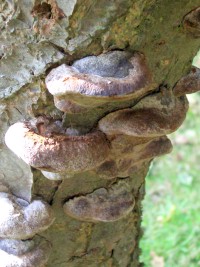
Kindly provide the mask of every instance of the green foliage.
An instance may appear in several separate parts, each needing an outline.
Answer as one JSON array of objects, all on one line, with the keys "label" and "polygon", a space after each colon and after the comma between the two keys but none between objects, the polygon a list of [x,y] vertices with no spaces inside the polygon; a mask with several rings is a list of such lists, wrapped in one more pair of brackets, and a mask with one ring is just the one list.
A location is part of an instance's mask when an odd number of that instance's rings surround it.
[{"label": "green foliage", "polygon": [[169,155],[156,160],[155,161],[147,177],[146,188],[147,195],[143,203],[144,207],[143,224],[145,231],[141,246],[143,252],[141,258],[147,267],[200,267],[200,196],[199,192],[200,188],[200,178],[199,174],[200,170],[200,116],[198,115],[200,111],[200,94],[196,94],[190,97],[191,107],[188,113],[186,121],[180,129],[175,133],[171,137],[174,147],[173,152]]}]

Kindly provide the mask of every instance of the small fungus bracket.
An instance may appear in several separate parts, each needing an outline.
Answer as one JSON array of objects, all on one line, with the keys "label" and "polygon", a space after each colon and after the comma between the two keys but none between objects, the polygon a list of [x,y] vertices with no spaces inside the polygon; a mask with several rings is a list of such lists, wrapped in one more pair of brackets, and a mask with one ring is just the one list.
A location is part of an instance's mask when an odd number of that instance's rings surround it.
[{"label": "small fungus bracket", "polygon": [[104,188],[97,189],[92,193],[82,196],[71,199],[64,204],[64,212],[68,215],[74,218],[82,221],[97,222],[109,222],[116,221],[125,217],[134,209],[135,201],[133,195],[130,189],[128,184],[124,181],[119,181],[118,183],[112,186],[108,189]]},{"label": "small fungus bracket", "polygon": [[187,32],[191,35],[195,37],[196,38],[200,37],[200,7],[199,7],[195,9],[194,9],[187,14],[185,16],[183,20],[183,26],[186,31]]},{"label": "small fungus bracket", "polygon": [[0,239],[0,251],[1,267],[26,267],[24,266],[31,267],[42,267],[46,266],[46,264],[50,255],[51,251],[51,244],[43,238],[38,236],[31,240],[23,240],[4,239]]},{"label": "small fungus bracket", "polygon": [[185,76],[180,79],[177,83],[173,89],[175,96],[184,96],[185,94],[189,94],[194,93],[198,91],[200,91],[200,69],[196,67],[193,67],[188,75]]},{"label": "small fungus bracket", "polygon": [[30,204],[22,199],[16,197],[10,193],[0,192],[0,208],[1,212],[0,223],[0,238],[22,239],[26,239],[31,238],[35,235],[45,230],[53,223],[54,219],[53,211],[49,205],[41,200],[33,200]]},{"label": "small fungus bracket", "polygon": [[161,92],[153,94],[143,98],[139,103],[132,108],[127,109],[123,109],[109,114],[100,120],[98,125],[99,129],[107,135],[117,135],[122,134],[134,137],[145,138],[153,138],[164,135],[169,134],[175,131],[181,125],[185,118],[188,107],[188,103],[186,97],[179,98],[174,96],[170,91],[166,91],[165,95]]},{"label": "small fungus bracket", "polygon": [[32,267],[44,267],[48,260],[51,250],[51,243],[37,235],[51,226],[55,219],[52,208],[48,204],[41,200],[34,200],[30,203],[13,195],[7,187],[1,184],[1,188],[5,191],[0,193],[0,208],[1,212],[0,221],[0,251],[1,267],[26,267],[24,266]]}]

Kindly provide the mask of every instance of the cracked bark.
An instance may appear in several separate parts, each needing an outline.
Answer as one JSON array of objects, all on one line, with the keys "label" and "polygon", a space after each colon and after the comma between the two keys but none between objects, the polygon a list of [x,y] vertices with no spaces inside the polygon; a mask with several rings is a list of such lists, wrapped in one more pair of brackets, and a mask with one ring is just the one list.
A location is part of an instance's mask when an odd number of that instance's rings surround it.
[{"label": "cracked bark", "polygon": [[[79,126],[83,131],[87,131],[95,126],[99,120],[111,112],[136,105],[139,100],[128,100],[121,103],[109,104],[102,108],[95,107],[92,111],[85,114],[71,114],[65,115],[55,108],[52,97],[45,88],[44,79],[51,69],[56,67],[63,63],[71,64],[74,60],[90,55],[95,55],[115,49],[142,52],[145,56],[152,74],[154,82],[154,92],[158,92],[161,87],[165,90],[171,90],[183,75],[188,74],[191,67],[191,62],[199,47],[198,31],[190,27],[188,34],[182,23],[184,16],[199,5],[199,1],[195,0],[190,1],[182,0],[174,1],[170,0],[157,0],[145,1],[141,0],[111,1],[66,1],[45,1],[51,8],[43,9],[41,14],[36,7],[40,1],[9,1],[3,0],[0,7],[1,32],[0,36],[1,48],[0,55],[1,59],[0,92],[0,124],[1,128],[0,137],[0,153],[6,159],[0,162],[0,181],[7,181],[13,193],[29,201],[31,196],[39,196],[52,205],[56,219],[51,228],[39,234],[52,243],[53,248],[47,267],[97,267],[137,267],[142,266],[139,262],[139,240],[142,234],[141,228],[142,200],[144,196],[145,178],[149,168],[150,160],[138,163],[133,172],[128,176],[124,178],[133,192],[136,203],[132,212],[124,218],[116,222],[102,223],[82,222],[65,215],[63,211],[63,205],[67,200],[77,196],[86,195],[100,188],[107,188],[120,179],[102,179],[99,175],[89,171],[76,174],[72,178],[61,181],[51,181],[45,178],[38,170],[28,167],[8,151],[4,143],[4,136],[9,126],[16,122],[42,115],[46,115],[56,119],[64,119],[64,126]],[[17,184],[26,189],[22,192]],[[33,176],[33,182],[32,193],[30,190]]]}]

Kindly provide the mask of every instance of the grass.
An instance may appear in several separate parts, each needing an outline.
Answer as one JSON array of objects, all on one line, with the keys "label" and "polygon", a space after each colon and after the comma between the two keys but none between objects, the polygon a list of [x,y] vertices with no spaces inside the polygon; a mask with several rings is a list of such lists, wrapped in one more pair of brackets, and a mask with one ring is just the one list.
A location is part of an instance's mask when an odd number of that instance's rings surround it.
[{"label": "grass", "polygon": [[191,107],[187,115],[185,122],[179,130],[170,136],[175,149],[171,154],[155,160],[146,180],[146,197],[143,203],[143,208],[144,212],[143,219],[143,225],[145,232],[141,244],[142,251],[141,261],[144,262],[146,267],[196,267],[200,266],[200,174],[200,94],[197,93],[189,97]]}]

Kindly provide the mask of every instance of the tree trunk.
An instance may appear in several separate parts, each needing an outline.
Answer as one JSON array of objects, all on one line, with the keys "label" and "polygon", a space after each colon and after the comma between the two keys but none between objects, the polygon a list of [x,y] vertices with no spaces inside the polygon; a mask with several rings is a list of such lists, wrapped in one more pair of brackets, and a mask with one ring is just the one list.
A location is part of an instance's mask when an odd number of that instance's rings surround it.
[{"label": "tree trunk", "polygon": [[[29,219],[11,224],[16,219],[16,211],[0,221],[0,255],[5,258],[4,266],[88,267],[118,267],[142,266],[139,262],[139,242],[141,235],[141,204],[145,190],[145,177],[153,157],[171,152],[171,144],[166,135],[176,130],[184,120],[187,109],[185,94],[199,89],[199,72],[196,67],[188,76],[192,60],[199,48],[200,26],[198,0],[150,0],[122,0],[111,1],[81,0],[77,1],[49,0],[42,1],[36,0],[3,0],[0,4],[1,49],[0,86],[0,159],[0,172],[1,198],[11,202],[0,201],[1,210],[18,205],[22,214],[37,198],[42,208],[30,208],[32,214]],[[54,162],[54,167],[48,165],[45,157],[43,162],[38,164],[37,158],[42,159],[44,150],[35,154],[36,142],[32,148],[24,138],[28,132],[22,132],[30,122],[37,128],[37,136],[41,135],[50,148],[56,131],[49,128],[53,120],[62,122],[61,128],[68,132],[67,147],[61,152],[51,155],[51,147],[47,152],[47,160]],[[86,74],[72,76],[73,81],[87,78],[83,92],[69,92],[67,96],[53,95],[51,88],[53,82],[59,80],[56,89],[65,81],[59,79],[63,74],[58,67],[64,63],[70,66],[76,60],[93,55],[102,55],[93,61],[89,58],[88,64],[77,62]],[[109,72],[106,68],[114,68],[115,75],[112,81],[105,75],[99,78],[98,91],[104,82],[107,96],[94,90],[87,92],[87,84],[93,85],[93,74],[89,67],[92,71]],[[115,88],[120,90],[127,74],[116,74],[121,66],[130,73],[134,67],[138,81],[128,80],[126,89],[130,87],[135,92],[116,94]],[[34,239],[34,245],[23,250],[20,241]],[[124,57],[115,67],[115,61],[106,57],[110,55]],[[16,255],[6,247],[15,247],[15,240],[20,243]],[[22,233],[32,219],[31,233]],[[6,220],[12,225],[13,231],[4,229]],[[67,99],[65,107],[60,108],[60,103]],[[18,122],[24,123],[18,134]],[[25,200],[26,204],[20,202],[11,196]],[[29,147],[27,152],[22,149],[20,145]],[[59,72],[53,77],[52,68]],[[39,241],[40,252],[35,250]],[[141,66],[130,65],[134,61]],[[67,163],[70,167],[65,167],[65,156]],[[89,145],[92,139],[96,143]],[[109,95],[110,89],[115,90]],[[50,179],[44,177],[51,175]],[[191,86],[191,80],[195,85]]]}]

